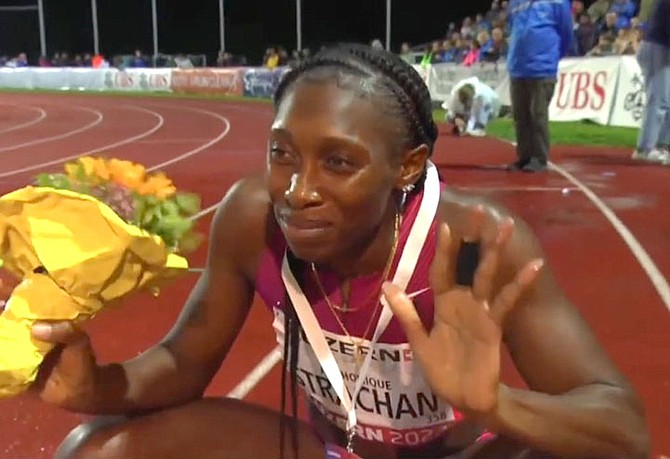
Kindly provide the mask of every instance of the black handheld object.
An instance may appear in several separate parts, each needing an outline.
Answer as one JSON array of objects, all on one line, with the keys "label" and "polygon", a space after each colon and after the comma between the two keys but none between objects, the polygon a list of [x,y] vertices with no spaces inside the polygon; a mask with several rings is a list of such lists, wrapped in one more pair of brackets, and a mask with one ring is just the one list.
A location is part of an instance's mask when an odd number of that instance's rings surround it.
[{"label": "black handheld object", "polygon": [[459,249],[456,262],[456,284],[462,286],[471,287],[473,284],[474,276],[480,260],[480,242],[469,242],[463,241]]}]

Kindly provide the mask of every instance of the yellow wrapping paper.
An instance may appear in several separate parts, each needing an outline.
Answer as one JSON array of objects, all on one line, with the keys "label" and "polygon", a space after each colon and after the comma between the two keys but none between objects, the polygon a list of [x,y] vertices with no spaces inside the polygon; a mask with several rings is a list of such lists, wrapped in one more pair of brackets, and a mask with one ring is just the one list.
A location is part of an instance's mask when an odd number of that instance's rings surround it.
[{"label": "yellow wrapping paper", "polygon": [[124,221],[107,205],[90,196],[69,191],[50,188],[27,187],[0,197],[0,257],[4,262],[3,268],[23,280],[12,293],[0,318],[0,398],[16,395],[27,389],[34,381],[43,358],[52,349],[52,345],[33,339],[30,330],[36,320],[68,320],[81,321],[92,317],[106,305],[142,288],[149,288],[162,280],[187,271],[188,264],[185,258],[169,252],[162,239]]}]

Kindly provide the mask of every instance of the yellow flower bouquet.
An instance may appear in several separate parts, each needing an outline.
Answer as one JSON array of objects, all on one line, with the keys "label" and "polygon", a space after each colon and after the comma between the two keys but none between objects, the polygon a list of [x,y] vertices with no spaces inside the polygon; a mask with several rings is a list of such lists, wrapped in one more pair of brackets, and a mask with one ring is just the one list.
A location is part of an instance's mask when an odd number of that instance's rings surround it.
[{"label": "yellow flower bouquet", "polygon": [[144,166],[128,161],[98,157],[83,157],[65,165],[63,173],[38,175],[34,185],[17,190],[0,197],[0,261],[2,267],[21,280],[13,291],[0,315],[0,398],[22,393],[33,383],[45,355],[52,349],[52,345],[34,339],[30,332],[33,322],[66,320],[81,321],[92,318],[107,305],[141,289],[156,290],[160,283],[188,270],[188,262],[182,255],[197,248],[203,237],[193,229],[192,217],[200,211],[200,198],[195,194],[178,192],[171,180],[163,173],[148,173]]}]

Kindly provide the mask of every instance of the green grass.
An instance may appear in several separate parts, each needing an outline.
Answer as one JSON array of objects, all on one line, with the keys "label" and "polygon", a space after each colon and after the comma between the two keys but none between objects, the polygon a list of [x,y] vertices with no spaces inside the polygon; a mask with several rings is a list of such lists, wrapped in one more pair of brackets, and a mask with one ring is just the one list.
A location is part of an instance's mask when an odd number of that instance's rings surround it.
[{"label": "green grass", "polygon": [[[552,145],[578,145],[620,147],[634,148],[636,144],[638,129],[621,127],[603,126],[587,121],[579,122],[550,122],[550,136]],[[490,123],[487,127],[487,135],[508,140],[515,140],[514,125],[510,118],[499,118]]]},{"label": "green grass", "polygon": [[[582,145],[595,146],[624,147],[635,148],[639,129],[620,127],[604,126],[588,121],[578,121],[576,122],[550,122],[550,133],[552,145],[569,145],[578,146]],[[512,141],[516,140],[513,120],[508,117],[494,119],[487,127],[487,135],[505,140]],[[437,123],[444,122],[444,109],[435,109],[432,114]]]},{"label": "green grass", "polygon": [[[636,144],[638,129],[630,128],[603,126],[587,121],[580,122],[550,122],[551,145],[578,145],[621,147],[634,148]],[[230,101],[252,103],[271,103],[270,99],[264,98],[250,98],[239,96],[191,94],[177,94],[165,92],[113,91],[75,91],[0,89],[0,93],[72,94],[106,96],[149,97],[166,98],[199,99]],[[487,127],[487,135],[510,141],[515,140],[514,126],[512,119],[507,117],[494,120]],[[444,123],[444,109],[436,108],[432,113],[437,123]]]}]

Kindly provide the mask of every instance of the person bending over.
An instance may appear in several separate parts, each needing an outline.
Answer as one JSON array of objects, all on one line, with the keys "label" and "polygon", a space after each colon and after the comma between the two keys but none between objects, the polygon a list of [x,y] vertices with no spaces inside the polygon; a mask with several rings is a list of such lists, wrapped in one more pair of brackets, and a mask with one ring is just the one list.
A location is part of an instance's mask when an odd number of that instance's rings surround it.
[{"label": "person bending over", "polygon": [[459,81],[452,89],[450,96],[443,102],[442,107],[446,112],[445,117],[447,121],[453,125],[453,134],[458,135],[467,135],[480,137],[485,135],[486,127],[490,121],[498,116],[500,109],[500,103],[499,98],[495,90],[482,82],[476,76]]}]

